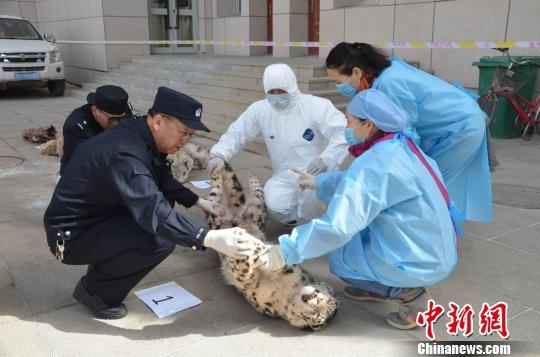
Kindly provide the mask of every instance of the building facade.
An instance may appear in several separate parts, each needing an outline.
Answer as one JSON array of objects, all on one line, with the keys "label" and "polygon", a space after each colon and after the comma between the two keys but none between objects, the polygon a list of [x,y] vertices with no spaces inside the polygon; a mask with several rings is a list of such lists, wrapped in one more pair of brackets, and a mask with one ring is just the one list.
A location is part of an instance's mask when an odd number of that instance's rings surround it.
[{"label": "building facade", "polygon": [[[256,40],[372,42],[377,41],[435,41],[540,40],[540,0],[0,0],[0,13],[23,16],[29,19],[39,27],[40,31],[52,34],[59,40],[107,41],[114,40]],[[276,57],[317,56],[324,58],[330,49],[246,47],[240,46],[167,46],[63,44],[61,47],[69,80],[78,83],[91,79],[93,74],[118,67],[119,63],[128,61],[135,55],[187,53],[245,56],[268,55]],[[477,69],[471,66],[472,62],[485,55],[495,55],[491,50],[462,49],[397,49],[391,53],[410,61],[419,62],[421,68],[447,79],[455,79],[472,88],[477,85]],[[513,54],[540,55],[539,49],[514,50]]]}]

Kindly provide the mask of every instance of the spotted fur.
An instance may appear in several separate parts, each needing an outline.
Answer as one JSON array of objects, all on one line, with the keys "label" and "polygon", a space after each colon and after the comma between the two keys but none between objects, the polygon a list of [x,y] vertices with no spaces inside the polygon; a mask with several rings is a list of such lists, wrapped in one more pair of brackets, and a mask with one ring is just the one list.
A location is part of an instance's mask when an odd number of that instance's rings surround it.
[{"label": "spotted fur", "polygon": [[168,155],[167,158],[170,163],[173,176],[176,179],[180,182],[185,182],[187,179],[192,169],[203,169],[207,167],[209,158],[209,154],[207,149],[195,143],[189,142],[184,147],[174,154]]},{"label": "spotted fur", "polygon": [[64,141],[62,136],[59,136],[58,139],[50,140],[40,146],[39,148],[42,155],[51,156],[56,156],[60,157],[63,155],[63,151]]},{"label": "spotted fur", "polygon": [[[280,317],[286,320],[293,326],[316,331],[322,329],[336,314],[338,307],[338,302],[334,295],[331,287],[322,282],[316,282],[310,274],[297,265],[287,266],[276,272],[270,272],[259,268],[261,256],[267,252],[264,230],[266,211],[264,192],[258,176],[250,176],[249,181],[249,193],[247,199],[241,184],[231,167],[227,164],[221,172],[214,173],[211,177],[212,186],[208,199],[214,202],[216,208],[222,213],[218,216],[207,214],[207,221],[211,229],[229,228],[237,226],[242,228],[259,239],[254,254],[246,259],[239,259],[221,256],[222,264],[221,268],[225,279],[228,284],[235,286],[258,312],[273,317]],[[235,203],[240,203],[240,207],[236,207]]]},{"label": "spotted fur", "polygon": [[48,125],[50,126],[26,129],[23,131],[22,136],[25,139],[35,143],[45,143],[48,141],[56,139],[57,129],[52,125]]},{"label": "spotted fur", "polygon": [[204,169],[207,167],[209,159],[209,154],[208,149],[200,145],[193,142],[190,142],[183,146],[181,150],[188,154],[193,160],[193,169]]}]

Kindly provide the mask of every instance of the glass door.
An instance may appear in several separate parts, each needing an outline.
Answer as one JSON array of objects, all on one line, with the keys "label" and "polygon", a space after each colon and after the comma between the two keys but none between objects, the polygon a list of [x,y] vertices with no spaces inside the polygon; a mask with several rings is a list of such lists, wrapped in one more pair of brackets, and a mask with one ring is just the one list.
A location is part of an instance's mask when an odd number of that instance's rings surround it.
[{"label": "glass door", "polygon": [[[198,40],[198,15],[197,0],[150,0],[150,36],[151,40]],[[199,46],[190,44],[184,45],[170,45],[152,45],[152,53],[194,53],[199,52]]]}]

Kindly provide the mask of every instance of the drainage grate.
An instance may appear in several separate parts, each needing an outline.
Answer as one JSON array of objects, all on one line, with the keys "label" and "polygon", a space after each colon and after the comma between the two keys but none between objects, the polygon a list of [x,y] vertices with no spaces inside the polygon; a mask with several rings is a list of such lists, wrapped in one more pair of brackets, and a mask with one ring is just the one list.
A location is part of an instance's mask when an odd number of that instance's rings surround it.
[{"label": "drainage grate", "polygon": [[529,209],[540,209],[540,188],[514,184],[495,183],[493,186],[493,202],[498,204],[515,207]]}]

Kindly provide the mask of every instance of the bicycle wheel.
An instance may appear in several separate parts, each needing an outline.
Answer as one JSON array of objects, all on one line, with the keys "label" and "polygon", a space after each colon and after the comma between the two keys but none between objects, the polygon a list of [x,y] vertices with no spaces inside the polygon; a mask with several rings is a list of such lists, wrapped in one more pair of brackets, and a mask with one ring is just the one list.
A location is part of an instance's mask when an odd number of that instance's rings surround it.
[{"label": "bicycle wheel", "polygon": [[490,91],[479,98],[477,102],[482,110],[487,114],[488,118],[488,124],[491,119],[492,119],[495,112],[495,109],[497,100],[496,95],[492,92]]},{"label": "bicycle wheel", "polygon": [[[521,135],[521,138],[526,141],[530,140],[533,134],[534,134],[536,123],[532,121],[525,121],[517,114],[515,118],[515,124],[516,128],[520,131]],[[523,103],[519,103],[524,112],[527,112],[529,108]]]},{"label": "bicycle wheel", "polygon": [[486,135],[488,155],[488,160],[490,172],[494,172],[499,163],[493,146],[489,128],[492,119],[495,113],[495,109],[497,100],[497,96],[492,92],[488,92],[478,99],[478,103],[482,110],[486,113],[487,117],[486,124]]},{"label": "bicycle wheel", "polygon": [[[519,130],[521,134],[521,138],[526,141],[530,140],[534,132],[536,124],[531,122],[526,122],[522,120],[519,116],[520,115],[516,115],[515,121],[515,125],[518,130]],[[537,127],[537,131],[540,130]]]},{"label": "bicycle wheel", "polygon": [[526,128],[528,123],[522,120],[521,119],[519,115],[516,115],[515,122],[515,127],[519,130],[521,134],[523,134]]},{"label": "bicycle wheel", "polygon": [[535,118],[536,121],[535,126],[537,134],[540,135],[540,106],[539,106],[536,111]]}]

